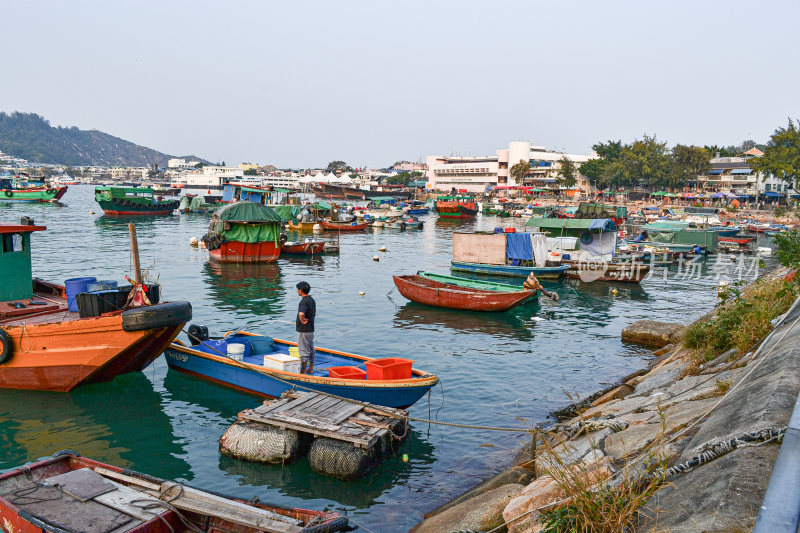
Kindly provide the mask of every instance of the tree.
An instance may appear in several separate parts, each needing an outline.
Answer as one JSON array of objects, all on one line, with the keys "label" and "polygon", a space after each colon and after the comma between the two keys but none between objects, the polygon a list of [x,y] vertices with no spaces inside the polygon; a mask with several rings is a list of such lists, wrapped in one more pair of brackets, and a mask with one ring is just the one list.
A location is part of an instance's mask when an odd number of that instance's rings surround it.
[{"label": "tree", "polygon": [[605,143],[597,143],[591,148],[601,157],[598,159],[592,159],[582,164],[578,169],[579,173],[585,176],[591,181],[596,183],[606,181],[605,177],[607,168],[610,162],[617,160],[623,147],[622,140],[616,141],[609,140]]},{"label": "tree", "polygon": [[411,180],[411,175],[408,171],[403,171],[403,172],[387,178],[386,181],[387,184],[399,184],[407,186]]},{"label": "tree", "polygon": [[787,128],[778,128],[771,137],[763,156],[751,158],[749,163],[752,170],[762,173],[762,179],[765,180],[771,175],[792,185],[794,189],[800,188],[800,121],[796,123],[789,119]]},{"label": "tree", "polygon": [[512,166],[510,170],[510,174],[514,179],[517,184],[522,185],[524,181],[525,176],[530,169],[530,163],[525,161],[521,159],[519,162]]},{"label": "tree", "polygon": [[613,141],[609,140],[608,142],[595,144],[592,148],[599,156],[607,161],[613,161],[619,158],[623,147],[622,141]]},{"label": "tree", "polygon": [[338,170],[345,170],[350,167],[343,161],[332,161],[327,165],[326,170],[329,172],[334,172]]},{"label": "tree", "polygon": [[258,174],[258,169],[254,168],[249,168],[245,170],[244,171],[244,175],[253,176],[259,175]]},{"label": "tree", "polygon": [[671,166],[668,181],[671,187],[684,186],[691,181],[696,181],[697,176],[705,174],[711,167],[711,155],[707,149],[693,145],[691,146],[678,144],[672,149],[671,156]]},{"label": "tree", "polygon": [[644,135],[641,140],[635,140],[632,144],[622,147],[618,159],[610,163],[606,169],[604,177],[606,182],[615,185],[645,185],[652,188],[667,185],[671,162],[666,142],[659,142],[655,136]]},{"label": "tree", "polygon": [[565,156],[561,156],[563,157],[559,160],[560,166],[556,181],[560,185],[569,188],[574,186],[577,182],[576,173],[577,173],[577,169],[573,161]]}]

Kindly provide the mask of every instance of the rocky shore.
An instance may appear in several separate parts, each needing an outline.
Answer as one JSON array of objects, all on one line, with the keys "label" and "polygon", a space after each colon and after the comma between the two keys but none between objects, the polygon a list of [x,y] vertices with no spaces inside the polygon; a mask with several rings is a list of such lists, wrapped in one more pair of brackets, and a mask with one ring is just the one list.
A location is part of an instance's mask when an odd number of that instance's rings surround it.
[{"label": "rocky shore", "polygon": [[637,531],[715,531],[750,530],[758,512],[778,450],[782,429],[787,425],[800,388],[800,378],[796,371],[800,362],[800,302],[799,298],[762,343],[741,356],[732,349],[703,364],[680,341],[682,326],[642,321],[627,327],[623,337],[656,348],[648,368],[632,374],[614,386],[555,414],[563,421],[539,435],[534,453],[527,445],[512,466],[445,505],[427,514],[425,520],[412,529],[415,533],[469,531],[528,533],[542,531],[541,513],[569,495],[564,488],[565,470],[573,481],[582,477],[593,483],[613,486],[640,481],[645,473],[663,476],[634,515]]}]

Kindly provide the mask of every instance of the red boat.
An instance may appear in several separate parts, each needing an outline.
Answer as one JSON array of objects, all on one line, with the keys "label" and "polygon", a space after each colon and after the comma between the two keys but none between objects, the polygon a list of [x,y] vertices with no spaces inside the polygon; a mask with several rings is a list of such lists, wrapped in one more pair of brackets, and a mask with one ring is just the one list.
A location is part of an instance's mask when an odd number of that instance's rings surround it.
[{"label": "red boat", "polygon": [[210,260],[225,263],[267,263],[276,261],[281,253],[280,234],[281,217],[271,208],[263,204],[252,202],[235,202],[222,207],[213,214],[208,233],[201,239],[208,250]]},{"label": "red boat", "polygon": [[757,224],[750,224],[746,226],[746,229],[751,232],[758,233],[763,233],[770,229],[771,225],[764,223]]},{"label": "red boat", "polygon": [[346,223],[326,221],[324,220],[320,222],[324,230],[349,231],[361,231],[365,229],[370,225],[366,222],[362,223]]},{"label": "red boat", "polygon": [[738,244],[743,245],[747,244],[755,239],[755,237],[726,237],[720,236],[718,238],[719,242],[729,242]]},{"label": "red boat", "polygon": [[74,451],[66,450],[49,457],[4,473],[0,477],[0,518],[3,530],[12,533],[76,532],[97,533],[255,533],[262,532],[285,533],[330,533],[350,530],[347,518],[336,513],[272,506],[254,500],[246,501],[222,496],[82,457]]},{"label": "red boat", "polygon": [[0,229],[0,277],[4,280],[0,287],[0,387],[7,388],[60,391],[68,391],[82,384],[108,381],[121,374],[143,370],[167,348],[191,317],[191,305],[187,302],[173,302],[124,310],[118,309],[82,319],[78,312],[70,312],[67,304],[65,287],[31,278],[30,247],[30,233],[47,229],[43,226],[1,224]]},{"label": "red boat", "polygon": [[299,241],[297,242],[287,242],[282,245],[280,249],[280,254],[282,255],[286,254],[291,255],[312,255],[323,254],[325,246],[325,241],[321,241],[303,242]]},{"label": "red boat", "polygon": [[460,286],[431,279],[418,275],[404,275],[402,276],[393,276],[394,282],[400,293],[408,299],[415,302],[438,307],[475,311],[504,311],[512,308],[522,303],[537,294],[537,291],[527,290],[508,290],[486,289],[474,288],[479,286],[500,285],[477,281],[470,283],[475,286]]}]

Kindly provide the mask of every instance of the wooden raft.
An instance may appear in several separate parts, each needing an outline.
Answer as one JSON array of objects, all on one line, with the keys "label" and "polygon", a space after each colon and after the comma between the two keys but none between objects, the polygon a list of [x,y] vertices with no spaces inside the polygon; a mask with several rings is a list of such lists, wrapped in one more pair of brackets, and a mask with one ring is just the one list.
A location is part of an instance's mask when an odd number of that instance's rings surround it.
[{"label": "wooden raft", "polygon": [[397,435],[404,435],[407,411],[403,410],[368,404],[363,405],[313,392],[304,392],[289,390],[284,393],[280,399],[268,401],[258,408],[245,410],[238,414],[239,420],[262,423],[277,427],[348,442],[359,448],[372,448],[390,431]]}]

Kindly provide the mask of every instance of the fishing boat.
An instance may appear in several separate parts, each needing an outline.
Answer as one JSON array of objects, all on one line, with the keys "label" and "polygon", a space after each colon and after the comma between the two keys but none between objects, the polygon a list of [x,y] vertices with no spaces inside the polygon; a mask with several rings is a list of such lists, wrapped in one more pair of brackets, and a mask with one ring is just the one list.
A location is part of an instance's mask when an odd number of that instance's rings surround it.
[{"label": "fishing boat", "polygon": [[95,199],[106,215],[143,216],[168,215],[179,207],[179,200],[157,200],[152,188],[140,187],[97,186],[95,190]]},{"label": "fishing boat", "polygon": [[771,225],[767,223],[753,223],[746,226],[747,231],[755,233],[763,233],[771,229]]},{"label": "fishing boat", "polygon": [[458,272],[469,272],[478,274],[527,278],[531,273],[538,278],[558,278],[567,270],[566,266],[550,261],[545,237],[540,234],[535,237],[529,233],[505,233],[501,229],[495,233],[457,232],[453,234],[453,258],[450,270]]},{"label": "fishing boat", "polygon": [[429,212],[429,208],[423,202],[414,200],[415,201],[411,201],[406,214],[413,215],[424,215]]},{"label": "fishing boat", "polygon": [[208,232],[202,239],[208,251],[210,260],[223,263],[267,263],[276,261],[280,254],[280,234],[281,217],[272,209],[260,203],[248,202],[235,202],[219,208],[212,217]]},{"label": "fishing boat", "polygon": [[599,281],[639,283],[648,273],[650,269],[649,265],[636,260],[624,261],[580,260],[561,260],[568,268],[565,273],[567,279],[577,279],[586,282]]},{"label": "fishing boat", "polygon": [[460,261],[451,261],[451,270],[455,272],[469,272],[477,274],[508,277],[514,277],[527,278],[530,274],[534,274],[537,278],[544,279],[556,279],[564,275],[569,267],[565,265],[543,267],[511,265],[496,265],[481,263],[475,263]]},{"label": "fishing boat", "polygon": [[722,237],[722,236],[718,238],[720,242],[724,242],[735,243],[741,245],[747,244],[755,239],[755,237]]},{"label": "fishing boat", "polygon": [[438,307],[474,311],[505,311],[532,299],[538,299],[539,292],[535,290],[526,290],[521,287],[508,284],[469,279],[423,272],[419,272],[415,275],[393,276],[394,282],[399,292],[409,300],[419,303]]},{"label": "fishing boat", "polygon": [[325,241],[310,241],[306,242],[300,241],[295,241],[291,242],[286,242],[281,245],[280,252],[281,255],[315,255],[324,253],[326,245]]},{"label": "fishing boat", "polygon": [[411,216],[404,216],[404,217],[392,219],[384,222],[384,227],[395,229],[399,229],[403,230],[408,229],[420,229],[423,227],[423,223],[415,217]]},{"label": "fishing boat", "polygon": [[369,226],[369,222],[364,222],[360,223],[356,222],[336,222],[324,220],[320,222],[323,229],[329,231],[360,231],[364,230]]},{"label": "fishing boat", "polygon": [[[46,230],[45,226],[37,226],[31,224],[0,224],[0,276],[4,280],[0,287],[0,387],[7,388],[58,391],[69,391],[82,384],[108,381],[121,374],[141,371],[157,358],[174,339],[191,316],[191,305],[187,302],[174,302],[127,309],[113,307],[98,316],[93,313],[82,313],[73,300],[71,311],[65,287],[33,278],[31,268],[30,237],[33,232]],[[126,295],[122,294],[122,305],[126,304]]]},{"label": "fishing boat", "polygon": [[302,221],[296,222],[292,220],[288,220],[288,228],[294,231],[307,232],[312,231],[316,228],[321,228],[320,222],[312,221]]},{"label": "fishing boat", "polygon": [[474,196],[438,196],[436,202],[436,210],[440,217],[457,219],[464,218],[474,218],[477,213],[478,209]]},{"label": "fishing boat", "polygon": [[23,176],[16,176],[14,177],[0,177],[0,202],[46,202],[57,201],[67,192],[68,186],[48,186],[42,181],[36,181]]},{"label": "fishing boat", "polygon": [[5,531],[16,533],[71,532],[102,533],[186,533],[190,532],[283,533],[331,533],[350,530],[347,518],[335,512],[280,507],[266,504],[255,499],[248,501],[223,496],[83,457],[73,450],[64,450],[29,464],[0,473],[0,517]]},{"label": "fishing boat", "polygon": [[[290,388],[310,389],[352,399],[391,407],[404,408],[413,404],[439,382],[435,375],[411,368],[412,360],[393,357],[380,359],[317,347],[313,374],[300,374],[300,360],[290,355],[297,343],[245,332],[236,332],[220,339],[209,339],[205,327],[190,327],[190,346],[175,340],[165,353],[169,368],[262,397],[277,397]],[[227,356],[233,344],[241,351],[240,360]],[[384,379],[364,378],[374,372],[370,369],[384,369],[377,373]],[[345,375],[352,377],[335,377]]]}]

